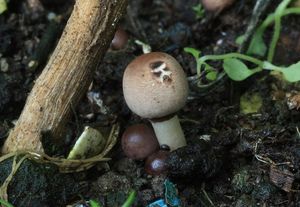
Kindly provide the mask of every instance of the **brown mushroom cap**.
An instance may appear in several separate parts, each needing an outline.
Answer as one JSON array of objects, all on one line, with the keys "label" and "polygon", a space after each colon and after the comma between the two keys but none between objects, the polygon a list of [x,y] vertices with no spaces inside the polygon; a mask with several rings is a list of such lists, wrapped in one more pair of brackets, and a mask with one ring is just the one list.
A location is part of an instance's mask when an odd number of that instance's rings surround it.
[{"label": "brown mushroom cap", "polygon": [[123,78],[123,91],[126,102],[129,108],[138,115],[144,118],[160,118],[174,113],[184,106],[188,95],[188,85],[185,73],[177,61],[171,56],[165,53],[159,52],[154,52],[142,55],[133,60],[126,68]]},{"label": "brown mushroom cap", "polygon": [[118,28],[111,43],[111,49],[116,50],[118,50],[122,49],[126,46],[128,39],[128,35],[126,31],[121,28]]},{"label": "brown mushroom cap", "polygon": [[213,12],[220,12],[224,9],[228,7],[236,1],[234,0],[201,0],[202,2],[202,4],[206,10]]},{"label": "brown mushroom cap", "polygon": [[169,151],[160,150],[147,157],[147,158],[145,162],[145,166],[144,166],[146,173],[150,174],[151,175],[158,175],[166,173],[168,169],[166,161],[170,153]]},{"label": "brown mushroom cap", "polygon": [[159,149],[159,144],[154,132],[153,129],[144,124],[136,124],[127,128],[123,134],[121,140],[122,148],[127,157],[137,160],[142,160],[144,159]]}]

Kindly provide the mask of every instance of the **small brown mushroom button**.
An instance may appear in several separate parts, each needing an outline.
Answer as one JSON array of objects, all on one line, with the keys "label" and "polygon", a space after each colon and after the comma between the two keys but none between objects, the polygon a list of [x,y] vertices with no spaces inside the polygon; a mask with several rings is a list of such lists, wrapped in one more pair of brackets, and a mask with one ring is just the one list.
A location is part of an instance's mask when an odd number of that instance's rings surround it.
[{"label": "small brown mushroom button", "polygon": [[126,129],[122,136],[121,142],[122,148],[126,156],[133,159],[138,160],[142,160],[144,159],[159,149],[159,145],[156,137],[153,130],[151,128],[144,124],[136,124],[131,126]]},{"label": "small brown mushroom button", "polygon": [[185,73],[179,63],[171,56],[165,53],[159,52],[154,52],[142,55],[133,60],[127,67],[124,73],[123,80],[123,91],[125,100],[129,108],[138,115],[144,118],[150,119],[157,138],[160,145],[167,145],[170,147],[171,151],[186,145],[186,141],[177,116],[175,113],[185,105],[188,94],[188,84]]},{"label": "small brown mushroom button", "polygon": [[234,0],[201,0],[202,3],[205,9],[209,11],[218,13],[220,12],[231,5],[236,1]]},{"label": "small brown mushroom button", "polygon": [[158,175],[167,173],[167,169],[168,170],[166,161],[170,153],[169,151],[161,150],[158,151],[148,157],[145,162],[145,172],[151,175]]},{"label": "small brown mushroom button", "polygon": [[119,50],[123,49],[126,45],[128,40],[128,35],[126,31],[120,27],[116,30],[116,32],[113,39],[111,43],[111,49],[115,50]]}]

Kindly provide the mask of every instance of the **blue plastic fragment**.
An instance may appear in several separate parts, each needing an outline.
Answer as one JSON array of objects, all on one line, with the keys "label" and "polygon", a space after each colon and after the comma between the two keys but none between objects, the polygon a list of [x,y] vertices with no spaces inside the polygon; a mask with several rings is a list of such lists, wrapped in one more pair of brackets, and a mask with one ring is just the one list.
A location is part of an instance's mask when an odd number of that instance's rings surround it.
[{"label": "blue plastic fragment", "polygon": [[165,191],[165,197],[164,199],[160,199],[148,205],[147,207],[179,207],[181,206],[181,202],[178,196],[178,192],[176,187],[172,182],[167,179],[164,181]]},{"label": "blue plastic fragment", "polygon": [[148,205],[147,207],[168,207],[163,199],[160,199]]},{"label": "blue plastic fragment", "polygon": [[178,197],[178,192],[176,187],[172,182],[167,179],[166,179],[164,183],[165,187],[165,200],[168,205],[172,207],[179,207],[181,204],[181,202],[179,198]]}]

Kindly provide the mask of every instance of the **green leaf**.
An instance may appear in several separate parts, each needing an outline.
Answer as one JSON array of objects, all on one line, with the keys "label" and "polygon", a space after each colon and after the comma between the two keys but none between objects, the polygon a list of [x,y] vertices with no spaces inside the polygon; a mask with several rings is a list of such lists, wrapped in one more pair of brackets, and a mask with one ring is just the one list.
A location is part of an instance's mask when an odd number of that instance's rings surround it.
[{"label": "green leaf", "polygon": [[244,114],[246,114],[257,113],[260,109],[262,106],[263,102],[262,98],[259,93],[254,93],[252,94],[247,92],[241,96],[240,101],[240,112]]},{"label": "green leaf", "polygon": [[215,71],[211,71],[206,74],[206,78],[211,81],[212,81],[216,80],[217,76],[217,72]]},{"label": "green leaf", "polygon": [[224,59],[223,66],[224,70],[231,79],[236,81],[240,81],[244,80],[255,73],[259,71],[257,70],[251,70],[241,61],[235,58],[227,58],[229,59]]},{"label": "green leaf", "polygon": [[235,41],[236,44],[241,45],[245,40],[245,35],[240,35],[242,36],[238,36]]},{"label": "green leaf", "polygon": [[201,52],[198,50],[194,48],[189,47],[185,47],[184,50],[185,52],[190,54],[197,60],[200,56]]},{"label": "green leaf", "polygon": [[295,64],[288,66],[290,67],[282,68],[281,72],[283,73],[284,77],[287,81],[292,82],[300,81],[300,61]]},{"label": "green leaf", "polygon": [[15,207],[7,201],[4,200],[0,198],[0,206],[7,207]]},{"label": "green leaf", "polygon": [[263,32],[257,31],[253,36],[250,43],[249,47],[247,51],[247,54],[253,55],[264,56],[266,54],[267,48],[267,47],[263,39]]},{"label": "green leaf", "polygon": [[0,14],[1,14],[7,10],[7,4],[6,0],[0,0]]},{"label": "green leaf", "polygon": [[192,9],[195,13],[196,19],[202,19],[204,17],[205,11],[202,5],[201,4],[200,2],[198,5],[192,7]]},{"label": "green leaf", "polygon": [[136,197],[136,191],[132,190],[126,200],[122,206],[123,207],[131,207],[135,201]]},{"label": "green leaf", "polygon": [[91,207],[101,207],[101,205],[96,201],[91,199],[90,201],[89,199],[89,203]]}]

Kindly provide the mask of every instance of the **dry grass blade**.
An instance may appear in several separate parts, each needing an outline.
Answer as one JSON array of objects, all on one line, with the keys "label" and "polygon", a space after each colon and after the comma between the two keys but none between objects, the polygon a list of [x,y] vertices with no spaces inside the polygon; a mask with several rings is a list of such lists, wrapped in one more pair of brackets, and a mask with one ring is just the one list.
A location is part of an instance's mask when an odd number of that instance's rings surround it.
[{"label": "dry grass blade", "polygon": [[[117,141],[117,136],[118,138],[120,128],[118,124],[113,125],[109,136],[106,143],[104,150],[98,155],[87,159],[79,160],[73,160],[62,158],[51,157],[45,154],[28,151],[19,151],[10,153],[0,157],[0,163],[12,157],[14,157],[11,171],[9,175],[3,183],[0,189],[0,198],[4,200],[8,200],[7,192],[7,188],[13,177],[21,165],[23,161],[27,159],[31,159],[41,163],[51,163],[57,165],[59,168],[60,172],[65,173],[69,173],[83,171],[90,168],[96,164],[96,163],[110,160],[110,158],[103,157],[113,148]],[[19,156],[22,156],[20,160],[17,160]]]}]

